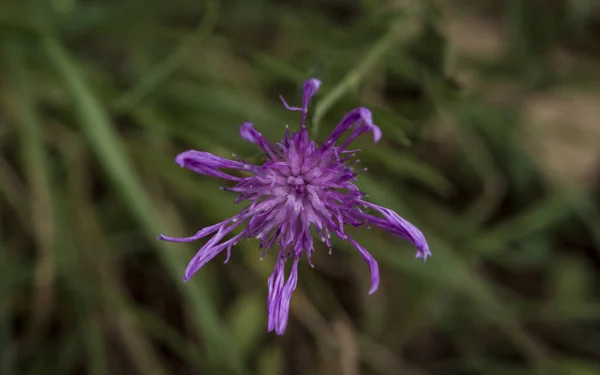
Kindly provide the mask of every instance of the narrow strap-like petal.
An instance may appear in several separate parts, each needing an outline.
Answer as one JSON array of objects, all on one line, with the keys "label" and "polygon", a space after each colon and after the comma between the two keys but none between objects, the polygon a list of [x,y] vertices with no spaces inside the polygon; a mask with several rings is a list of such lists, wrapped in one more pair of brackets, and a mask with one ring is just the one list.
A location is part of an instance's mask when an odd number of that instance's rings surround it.
[{"label": "narrow strap-like petal", "polygon": [[341,136],[353,126],[356,124],[356,126],[348,141],[340,149],[345,149],[349,144],[353,140],[360,135],[369,131],[373,132],[374,142],[378,142],[381,137],[381,129],[373,123],[371,111],[363,107],[358,107],[348,113],[336,127],[328,138],[324,142],[321,147],[321,150],[326,150],[333,146]]},{"label": "narrow strap-like petal", "polygon": [[278,314],[275,326],[275,330],[277,334],[281,335],[284,333],[287,326],[292,295],[295,290],[297,286],[298,276],[298,267],[299,259],[295,258],[293,263],[289,278],[285,285],[281,294],[281,297]]},{"label": "narrow strap-like petal", "polygon": [[175,160],[177,164],[193,171],[197,173],[226,179],[236,181],[242,180],[241,178],[230,175],[220,171],[219,169],[233,169],[250,171],[256,168],[256,166],[238,161],[222,158],[207,152],[189,150],[178,155]]},{"label": "narrow strap-like petal", "polygon": [[283,104],[286,109],[292,111],[302,111],[302,108],[300,107],[296,107],[290,106],[282,95],[279,96],[279,97]]},{"label": "narrow strap-like petal", "polygon": [[405,239],[411,242],[417,249],[416,258],[421,258],[425,261],[431,254],[428,244],[422,232],[412,224],[398,215],[397,213],[392,210],[369,202],[363,201],[366,206],[379,212],[385,217],[381,218],[363,213],[356,213],[353,215],[364,221]]},{"label": "narrow strap-like petal", "polygon": [[306,127],[306,120],[308,112],[308,107],[311,100],[318,90],[322,82],[317,79],[313,78],[304,82],[303,89],[303,94],[302,107],[294,107],[289,105],[286,101],[283,96],[279,96],[284,105],[286,109],[293,111],[302,111],[302,116],[301,127],[304,128]]},{"label": "narrow strap-like petal", "polygon": [[281,300],[281,293],[283,289],[284,283],[285,260],[280,258],[279,258],[276,263],[273,271],[268,280],[268,297],[267,302],[268,324],[268,331],[270,332],[275,329],[278,312],[279,301]]},{"label": "narrow strap-like petal", "polygon": [[366,249],[352,238],[348,236],[347,239],[358,251],[370,268],[371,276],[371,287],[369,291],[369,295],[375,293],[378,288],[380,279],[378,265],[377,261],[374,258]]},{"label": "narrow strap-like petal", "polygon": [[280,159],[279,150],[268,140],[259,132],[254,128],[252,123],[246,121],[240,128],[240,135],[246,140],[252,143],[257,144],[261,147],[266,154],[274,160]]},{"label": "narrow strap-like petal", "polygon": [[246,208],[236,215],[226,220],[216,224],[204,228],[197,232],[193,235],[188,237],[172,237],[161,234],[156,239],[171,242],[186,243],[195,241],[215,232],[221,228],[231,223],[235,223],[239,221],[244,221],[253,215],[248,208]]},{"label": "narrow strap-like petal", "polygon": [[206,227],[197,232],[193,236],[185,237],[171,237],[160,234],[157,239],[170,242],[180,242],[178,243],[192,242],[200,239],[216,231],[221,227],[225,225],[226,223],[231,221],[231,219],[227,219],[229,220],[207,227]]},{"label": "narrow strap-like petal", "polygon": [[229,240],[221,242],[223,238],[240,224],[240,222],[236,222],[228,226],[221,226],[215,235],[200,249],[189,263],[185,271],[184,280],[186,282],[202,267],[216,256],[222,251],[227,248],[230,249],[230,247],[237,243],[240,239],[244,237],[244,232],[240,233]]},{"label": "narrow strap-like petal", "polygon": [[284,283],[285,261],[283,257],[279,257],[274,270],[268,281],[269,292],[268,303],[268,331],[274,331],[281,336],[284,333],[288,322],[291,299],[293,293],[297,285],[298,275],[298,267],[299,257],[294,260],[288,281]]},{"label": "narrow strap-like petal", "polygon": [[306,126],[306,120],[308,111],[308,107],[311,100],[318,90],[322,82],[314,78],[308,80],[304,83],[303,90],[302,116],[301,126],[304,127]]}]

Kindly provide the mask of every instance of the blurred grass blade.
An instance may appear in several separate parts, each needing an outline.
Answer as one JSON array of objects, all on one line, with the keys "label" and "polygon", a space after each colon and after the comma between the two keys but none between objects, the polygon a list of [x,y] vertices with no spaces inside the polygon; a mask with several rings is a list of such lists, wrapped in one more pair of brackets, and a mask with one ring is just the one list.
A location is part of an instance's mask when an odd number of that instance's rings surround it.
[{"label": "blurred grass blade", "polygon": [[564,191],[538,201],[528,208],[511,217],[506,218],[504,221],[487,230],[482,232],[465,245],[465,246],[478,252],[485,251],[497,251],[502,250],[504,245],[511,242],[540,231],[548,230],[559,223],[566,216],[572,212],[573,191]]},{"label": "blurred grass blade", "polygon": [[[15,374],[13,363],[13,351],[14,346],[12,342],[12,323],[10,315],[11,310],[12,294],[9,288],[11,284],[11,277],[9,277],[10,271],[9,266],[13,264],[9,257],[8,250],[4,244],[4,239],[0,231],[0,294],[3,298],[0,298],[0,375],[11,375]],[[2,222],[2,216],[0,216],[0,225]]]},{"label": "blurred grass blade", "polygon": [[109,375],[110,373],[108,366],[109,361],[107,356],[106,349],[103,339],[103,334],[101,328],[96,320],[95,320],[90,315],[90,320],[85,328],[87,335],[88,343],[87,347],[90,360],[91,375]]},{"label": "blurred grass blade", "polygon": [[580,189],[569,195],[571,198],[571,203],[575,212],[582,220],[586,226],[597,246],[592,246],[600,256],[600,212],[597,207],[591,194],[583,189]]},{"label": "blurred grass blade", "polygon": [[385,147],[375,147],[365,151],[368,155],[377,158],[377,162],[383,164],[391,171],[401,177],[416,181],[441,194],[448,194],[453,188],[452,184],[437,170],[414,157],[408,154],[399,154],[398,152]]},{"label": "blurred grass blade", "polygon": [[133,312],[138,320],[143,323],[143,326],[148,330],[148,334],[161,341],[183,359],[185,359],[190,366],[194,366],[197,371],[201,371],[206,361],[204,357],[204,353],[199,352],[197,347],[192,343],[188,341],[175,330],[170,327],[168,323],[151,312],[146,310],[133,308]]},{"label": "blurred grass blade", "polygon": [[[293,81],[300,85],[301,85],[306,76],[292,65],[287,62],[277,58],[263,51],[257,50],[251,50],[251,53],[256,64],[264,69]],[[316,77],[317,75],[311,75]]]},{"label": "blurred grass blade", "polygon": [[254,349],[255,343],[259,341],[264,332],[264,321],[261,316],[264,314],[263,301],[264,297],[262,293],[248,293],[234,302],[234,306],[230,310],[230,314],[228,320],[236,338],[236,344],[244,357]]},{"label": "blurred grass blade", "polygon": [[258,359],[258,364],[257,366],[259,370],[258,373],[265,375],[278,375],[283,373],[283,360],[284,356],[282,348],[279,346],[274,345],[268,347],[263,351]]},{"label": "blurred grass blade", "polygon": [[15,93],[11,108],[15,111],[14,116],[22,149],[22,169],[25,173],[31,193],[30,197],[25,191],[21,193],[27,197],[28,207],[23,207],[29,212],[37,251],[37,260],[35,266],[35,289],[31,308],[32,320],[28,333],[30,344],[36,339],[45,328],[51,313],[53,300],[55,271],[55,256],[54,252],[55,230],[54,201],[49,173],[48,157],[43,139],[41,120],[30,92],[32,84],[24,69],[27,65],[23,58],[23,52],[18,39],[10,39],[3,47],[8,60],[9,76]]},{"label": "blurred grass blade", "polygon": [[420,19],[410,12],[409,14],[401,16],[392,21],[389,30],[365,55],[358,65],[352,70],[321,99],[316,106],[313,121],[313,138],[318,135],[320,123],[325,115],[333,106],[337,101],[360,82],[374,65],[378,63],[391,49],[401,42],[405,42],[411,39],[420,29]]},{"label": "blurred grass blade", "polygon": [[133,88],[126,92],[116,100],[113,106],[116,113],[123,113],[127,112],[153,91],[175,71],[195,46],[204,39],[209,36],[216,24],[218,17],[218,3],[213,0],[205,0],[206,5],[205,14],[200,22],[196,31],[179,45],[177,49],[145,75],[141,79]]},{"label": "blurred grass blade", "polygon": [[[146,235],[158,249],[158,255],[171,275],[180,275],[185,268],[187,261],[182,253],[170,250],[164,242],[156,241],[156,236],[163,230],[168,231],[169,227],[164,223],[159,223],[157,213],[136,174],[110,121],[106,112],[85,83],[77,67],[58,40],[52,35],[48,34],[42,37],[42,46],[51,65],[55,68],[71,95],[75,109],[80,119],[83,132],[108,176],[142,226]],[[207,296],[207,292],[201,283],[185,284],[178,282],[180,289],[189,302],[200,323],[206,344],[213,354],[218,356],[237,373],[244,373],[239,354],[235,350],[235,346],[231,344],[226,330]]]}]

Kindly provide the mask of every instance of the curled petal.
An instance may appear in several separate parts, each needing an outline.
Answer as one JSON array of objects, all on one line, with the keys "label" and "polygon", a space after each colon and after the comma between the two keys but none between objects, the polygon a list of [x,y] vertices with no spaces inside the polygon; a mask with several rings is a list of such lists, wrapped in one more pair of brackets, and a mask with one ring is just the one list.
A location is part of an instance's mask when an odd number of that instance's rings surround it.
[{"label": "curled petal", "polygon": [[268,303],[267,307],[268,311],[268,332],[275,330],[277,334],[282,335],[286,329],[289,315],[289,311],[292,294],[297,285],[298,275],[298,266],[299,258],[295,258],[288,280],[284,284],[285,260],[283,257],[279,257],[272,274],[268,280]]},{"label": "curled petal", "polygon": [[367,129],[367,131],[371,131],[373,134],[373,139],[375,143],[379,142],[380,138],[381,140],[382,135],[381,131],[379,127],[373,124],[368,124]]},{"label": "curled petal", "polygon": [[260,132],[256,131],[253,127],[253,123],[249,122],[244,122],[240,128],[240,133],[241,137],[248,141],[252,143],[258,144],[262,135]]},{"label": "curled petal", "polygon": [[252,143],[257,144],[273,159],[278,159],[277,150],[270,141],[269,141],[259,132],[253,128],[253,124],[249,122],[245,122],[240,128],[240,135],[246,140]]},{"label": "curled petal", "polygon": [[308,106],[312,97],[316,94],[322,82],[317,79],[313,78],[306,81],[303,86],[303,98],[302,109],[305,114],[308,110]]},{"label": "curled petal", "polygon": [[285,260],[280,257],[278,257],[277,261],[274,267],[274,269],[268,280],[268,305],[269,309],[274,300],[278,297],[283,286]]},{"label": "curled petal", "polygon": [[294,107],[289,105],[286,101],[284,97],[280,95],[279,97],[283,104],[286,109],[292,111],[300,111],[303,109],[300,107]]},{"label": "curled petal", "polygon": [[252,165],[238,161],[222,158],[207,152],[189,150],[178,155],[175,160],[177,164],[193,171],[197,173],[236,181],[240,181],[240,178],[222,172],[218,169],[227,169],[250,170],[257,167]]},{"label": "curled petal", "polygon": [[[157,239],[169,242],[186,243],[195,241],[215,232],[224,227],[232,223],[236,223],[240,221],[244,221],[253,215],[249,209],[244,209],[238,214],[222,222],[204,228],[197,232],[193,235],[188,237],[171,237],[160,234]],[[237,226],[238,224],[234,224]]]},{"label": "curled petal", "polygon": [[293,111],[302,111],[302,119],[301,126],[304,128],[306,125],[306,119],[308,111],[308,107],[311,99],[316,93],[321,85],[321,81],[314,78],[312,78],[304,82],[303,89],[303,94],[302,107],[293,107],[288,104],[281,95],[280,98],[284,105],[286,109]]},{"label": "curled petal", "polygon": [[162,234],[158,236],[158,240],[163,240],[163,241],[184,243],[185,242],[192,242],[200,239],[206,236],[215,232],[221,227],[225,225],[233,219],[227,219],[229,220],[207,227],[202,229],[194,234],[193,236],[180,238],[176,237],[171,237],[163,235]]},{"label": "curled petal", "polygon": [[348,236],[347,239],[358,251],[370,268],[371,274],[371,287],[368,294],[373,294],[378,288],[379,283],[380,279],[379,274],[378,263],[368,251],[361,245],[355,241],[355,240]]},{"label": "curled petal", "polygon": [[323,144],[321,148],[324,150],[329,148],[347,131],[354,125],[357,124],[352,134],[342,147],[343,150],[348,146],[350,142],[363,133],[370,131],[373,133],[374,142],[378,142],[381,137],[381,129],[373,123],[372,114],[367,108],[362,107],[358,107],[348,113],[336,127],[331,134]]},{"label": "curled petal", "polygon": [[194,274],[202,267],[224,250],[227,249],[227,256],[225,263],[229,260],[231,249],[235,245],[245,236],[242,232],[229,240],[217,245],[207,243],[197,254],[189,264],[185,272],[184,281],[189,281]]},{"label": "curled petal", "polygon": [[304,82],[303,89],[303,106],[307,107],[309,102],[319,89],[322,82],[316,78],[312,78]]},{"label": "curled petal", "polygon": [[277,316],[277,307],[279,302],[281,298],[281,293],[283,289],[284,281],[284,268],[285,262],[279,258],[271,275],[268,280],[268,298],[267,302],[268,318],[268,331],[270,332],[275,329],[275,324]]},{"label": "curled petal", "polygon": [[370,215],[361,213],[359,215],[362,219],[391,233],[406,239],[412,243],[417,249],[416,258],[422,258],[425,262],[431,254],[428,244],[422,232],[412,224],[398,215],[397,213],[390,209],[368,202],[362,201],[365,205],[381,213],[384,217],[384,219]]},{"label": "curled petal", "polygon": [[232,246],[236,244],[244,235],[244,232],[240,233],[229,240],[222,242],[220,241],[235,228],[239,225],[239,221],[229,226],[222,225],[217,232],[196,254],[189,263],[185,271],[184,278],[186,282],[202,267],[225,249],[228,249],[228,255]]},{"label": "curled petal", "polygon": [[182,167],[187,167],[191,164],[200,164],[207,167],[212,168],[223,168],[244,169],[244,164],[239,161],[231,160],[222,158],[207,152],[196,151],[194,150],[189,150],[178,155],[174,161]]}]

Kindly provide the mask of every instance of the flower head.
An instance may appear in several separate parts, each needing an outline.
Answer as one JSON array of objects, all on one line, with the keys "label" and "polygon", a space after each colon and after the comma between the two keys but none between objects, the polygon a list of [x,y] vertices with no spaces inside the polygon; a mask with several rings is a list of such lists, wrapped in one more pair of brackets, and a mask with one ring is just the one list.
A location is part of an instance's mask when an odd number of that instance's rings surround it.
[{"label": "flower head", "polygon": [[[301,111],[302,115],[300,131],[291,133],[287,128],[284,140],[274,145],[249,123],[244,123],[239,130],[245,140],[256,144],[265,152],[266,162],[261,166],[238,160],[225,159],[206,152],[190,150],[177,155],[176,161],[179,165],[201,174],[231,180],[236,184],[223,190],[239,193],[235,204],[246,200],[249,204],[238,214],[220,223],[204,228],[191,237],[177,238],[160,235],[159,239],[176,242],[188,242],[211,236],[190,262],[185,272],[184,281],[188,280],[204,265],[224,250],[228,261],[233,246],[243,239],[253,237],[259,239],[261,248],[267,249],[276,244],[279,249],[274,270],[268,281],[268,329],[282,335],[287,325],[291,296],[297,285],[299,260],[304,254],[312,267],[311,254],[315,250],[311,231],[313,227],[327,247],[331,249],[331,233],[347,241],[359,252],[371,269],[371,294],[377,290],[379,282],[378,264],[368,251],[345,232],[345,224],[356,227],[372,225],[410,241],[417,249],[416,257],[425,260],[430,254],[426,240],[418,229],[393,211],[365,200],[365,196],[355,184],[358,172],[353,169],[357,150],[347,150],[350,143],[364,133],[371,132],[376,143],[381,137],[381,130],[373,123],[371,111],[361,106],[349,112],[320,146],[310,140],[306,124],[308,104],[322,83],[315,78],[304,83],[302,107],[291,107],[281,98],[287,110]],[[285,280],[285,264],[287,260],[293,261],[289,277]],[[245,172],[246,178],[227,173],[221,170],[236,170]],[[350,130],[350,136],[342,143],[338,142],[341,136]],[[233,230],[242,226],[241,232],[226,239]]]}]

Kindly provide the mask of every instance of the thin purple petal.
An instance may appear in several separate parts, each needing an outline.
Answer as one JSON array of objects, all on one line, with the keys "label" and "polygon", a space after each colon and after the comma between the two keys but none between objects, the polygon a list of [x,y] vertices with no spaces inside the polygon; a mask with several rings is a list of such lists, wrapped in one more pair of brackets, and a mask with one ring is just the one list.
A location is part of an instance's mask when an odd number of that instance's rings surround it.
[{"label": "thin purple petal", "polygon": [[321,83],[318,79],[313,78],[306,81],[303,86],[303,92],[302,107],[294,107],[289,105],[286,101],[282,95],[280,98],[286,109],[293,111],[302,111],[301,127],[304,128],[306,127],[306,121],[308,110],[309,103],[320,87]]},{"label": "thin purple petal", "polygon": [[384,219],[365,214],[359,214],[359,216],[368,219],[370,223],[383,229],[393,234],[406,239],[412,243],[418,250],[415,258],[422,258],[425,262],[431,254],[428,244],[422,232],[412,224],[398,215],[397,213],[390,209],[368,202],[363,202],[366,206],[380,212],[384,217]]},{"label": "thin purple petal", "polygon": [[222,158],[207,152],[189,150],[178,155],[175,160],[177,164],[193,171],[197,173],[226,179],[240,182],[241,178],[221,172],[219,169],[233,169],[250,171],[256,168],[256,166],[238,161]]},{"label": "thin purple petal", "polygon": [[283,104],[286,109],[292,111],[302,111],[302,108],[300,107],[294,107],[289,105],[283,96],[280,95],[279,97]]},{"label": "thin purple petal", "polygon": [[371,287],[369,291],[369,295],[375,293],[378,288],[380,279],[378,265],[377,261],[373,257],[365,248],[349,236],[348,235],[347,239],[358,251],[370,268],[371,276]]},{"label": "thin purple petal", "polygon": [[340,137],[354,125],[355,125],[355,129],[346,142],[340,149],[343,150],[348,146],[350,142],[360,135],[366,132],[373,132],[374,142],[378,142],[381,137],[381,129],[373,123],[371,111],[363,107],[358,107],[348,113],[336,127],[330,136],[326,139],[321,148],[321,149],[326,150],[330,148],[338,141]]},{"label": "thin purple petal", "polygon": [[285,262],[282,258],[279,258],[273,272],[268,281],[269,294],[268,299],[268,332],[275,330],[277,334],[282,335],[286,329],[289,315],[290,304],[292,295],[297,285],[298,275],[298,258],[294,259],[288,280],[284,284]]},{"label": "thin purple petal", "polygon": [[221,242],[221,240],[241,223],[237,222],[228,226],[224,225],[220,226],[217,232],[197,253],[187,266],[185,273],[184,280],[187,281],[202,267],[220,253],[221,251],[234,245],[242,238],[243,232],[226,241]]},{"label": "thin purple petal", "polygon": [[246,140],[252,143],[257,144],[263,149],[263,151],[273,159],[279,158],[278,151],[273,144],[264,137],[261,133],[254,129],[252,122],[245,122],[240,128],[240,135]]},{"label": "thin purple petal", "polygon": [[268,280],[268,300],[267,304],[268,318],[268,331],[270,332],[274,330],[276,325],[276,321],[278,316],[278,309],[284,284],[285,261],[280,258],[277,262],[271,275]]},{"label": "thin purple petal", "polygon": [[308,111],[308,107],[311,100],[318,90],[322,82],[314,78],[308,80],[304,83],[303,90],[302,118],[301,124],[302,128],[306,126],[306,120]]}]

